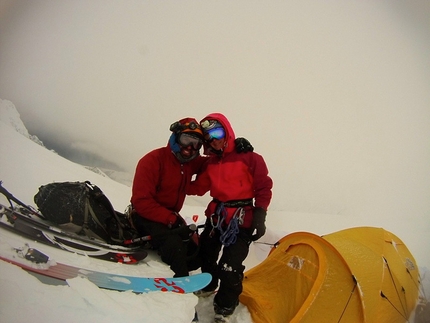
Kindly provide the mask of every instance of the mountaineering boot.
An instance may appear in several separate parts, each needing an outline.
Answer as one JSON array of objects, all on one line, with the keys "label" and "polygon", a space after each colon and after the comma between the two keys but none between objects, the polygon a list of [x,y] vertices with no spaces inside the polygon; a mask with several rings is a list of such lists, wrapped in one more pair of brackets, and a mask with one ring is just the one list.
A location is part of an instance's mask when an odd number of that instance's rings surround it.
[{"label": "mountaineering boot", "polygon": [[214,309],[215,313],[214,322],[217,323],[226,323],[230,322],[231,315],[232,315],[237,305],[232,307],[221,307],[217,304],[214,301]]},{"label": "mountaineering boot", "polygon": [[231,315],[225,315],[219,314],[215,314],[214,321],[214,323],[226,323],[230,322],[230,319]]}]

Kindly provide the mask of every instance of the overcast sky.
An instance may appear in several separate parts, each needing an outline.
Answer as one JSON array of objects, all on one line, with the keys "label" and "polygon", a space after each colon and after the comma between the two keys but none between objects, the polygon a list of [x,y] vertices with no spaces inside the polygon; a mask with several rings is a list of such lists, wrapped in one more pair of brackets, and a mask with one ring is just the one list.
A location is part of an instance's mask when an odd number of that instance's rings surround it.
[{"label": "overcast sky", "polygon": [[210,112],[222,112],[230,119],[237,135],[247,137],[265,158],[275,183],[272,207],[299,212],[334,213],[356,216],[365,213],[379,215],[430,215],[430,1],[334,1],[160,1],[60,0],[0,1],[0,98],[14,102],[29,131],[68,158],[89,163],[103,161],[132,173],[139,158],[149,151],[167,143],[170,124],[182,117],[192,116],[199,120]]}]

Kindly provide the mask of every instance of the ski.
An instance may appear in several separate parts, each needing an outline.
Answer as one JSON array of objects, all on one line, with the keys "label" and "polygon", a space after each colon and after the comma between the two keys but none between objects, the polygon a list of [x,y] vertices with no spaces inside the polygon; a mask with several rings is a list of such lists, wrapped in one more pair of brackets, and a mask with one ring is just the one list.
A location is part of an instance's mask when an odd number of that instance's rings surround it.
[{"label": "ski", "polygon": [[204,288],[211,280],[211,275],[207,273],[196,274],[191,276],[176,278],[172,278],[160,277],[156,278],[122,275],[86,269],[58,262],[56,262],[47,255],[35,248],[31,248],[28,244],[18,248],[14,247],[15,253],[2,253],[0,259],[20,267],[28,271],[54,278],[64,280],[71,279],[77,277],[84,277],[96,285],[101,288],[120,291],[132,291],[136,293],[146,293],[154,291],[181,293],[190,293]]},{"label": "ski", "polygon": [[62,231],[60,228],[50,225],[44,221],[34,218],[29,214],[25,214],[20,210],[12,209],[4,205],[0,204],[0,215],[5,215],[7,219],[8,223],[0,221],[1,227],[24,237],[71,252],[103,260],[114,262],[118,262],[126,264],[134,264],[147,257],[147,252],[141,248],[137,247],[128,247],[117,245],[113,245],[83,236],[68,232]]},{"label": "ski", "polygon": [[77,234],[72,232],[62,230],[59,226],[52,225],[47,221],[38,219],[33,217],[22,209],[16,208],[13,209],[4,205],[0,203],[0,214],[5,214],[11,224],[15,224],[17,222],[21,225],[26,225],[35,228],[43,230],[46,232],[48,232],[74,240],[76,240],[83,244],[87,243],[93,246],[95,245],[101,247],[109,249],[126,251],[137,250],[141,249],[141,246],[132,246],[132,247],[115,244],[109,244],[104,241]]}]

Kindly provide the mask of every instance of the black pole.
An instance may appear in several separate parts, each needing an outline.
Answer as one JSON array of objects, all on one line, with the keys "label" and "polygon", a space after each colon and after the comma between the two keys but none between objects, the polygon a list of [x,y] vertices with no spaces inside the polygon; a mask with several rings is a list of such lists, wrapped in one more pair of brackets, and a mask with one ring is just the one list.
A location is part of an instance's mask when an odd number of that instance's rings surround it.
[{"label": "black pole", "polygon": [[168,231],[164,233],[158,234],[154,236],[149,235],[136,238],[132,239],[125,240],[123,243],[126,245],[148,241],[152,240],[155,237],[160,237],[175,234],[182,235],[188,235],[196,231],[198,227],[194,224],[189,224],[191,225],[184,226],[171,230]]}]

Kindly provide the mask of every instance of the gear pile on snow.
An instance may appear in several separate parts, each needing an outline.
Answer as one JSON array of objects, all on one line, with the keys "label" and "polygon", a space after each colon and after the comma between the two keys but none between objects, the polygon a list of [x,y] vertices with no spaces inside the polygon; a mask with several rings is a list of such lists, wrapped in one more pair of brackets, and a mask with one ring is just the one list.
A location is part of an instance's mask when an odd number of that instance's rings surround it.
[{"label": "gear pile on snow", "polygon": [[[145,258],[148,252],[138,245],[129,247],[120,245],[106,243],[100,240],[88,238],[87,236],[81,236],[71,232],[63,231],[59,228],[43,220],[34,218],[33,213],[21,206],[12,208],[0,204],[0,216],[6,215],[7,221],[0,221],[0,228],[13,233],[17,235],[25,237],[43,244],[89,257],[114,262],[118,262],[126,264],[134,264]],[[2,189],[0,184],[0,190]]]},{"label": "gear pile on snow", "polygon": [[115,211],[109,200],[98,186],[87,181],[83,182],[63,182],[51,183],[41,186],[38,192],[34,197],[34,201],[45,218],[58,226],[63,230],[72,232],[92,238],[100,239],[109,243],[113,242],[120,243],[126,239],[130,239],[135,238],[136,234],[124,215]]}]

